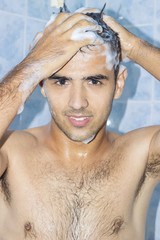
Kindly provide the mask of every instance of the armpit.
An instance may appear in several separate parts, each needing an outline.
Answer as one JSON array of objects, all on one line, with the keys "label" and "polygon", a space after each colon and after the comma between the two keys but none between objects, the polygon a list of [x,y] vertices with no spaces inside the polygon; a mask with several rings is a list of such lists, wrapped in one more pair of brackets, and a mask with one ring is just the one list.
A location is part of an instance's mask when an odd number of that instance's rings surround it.
[{"label": "armpit", "polygon": [[149,159],[146,169],[146,175],[150,176],[151,177],[160,177],[160,154],[152,154]]},{"label": "armpit", "polygon": [[11,200],[11,194],[10,193],[9,186],[7,178],[7,169],[0,178],[0,189],[2,189],[2,193],[4,194],[5,199],[9,204]]}]

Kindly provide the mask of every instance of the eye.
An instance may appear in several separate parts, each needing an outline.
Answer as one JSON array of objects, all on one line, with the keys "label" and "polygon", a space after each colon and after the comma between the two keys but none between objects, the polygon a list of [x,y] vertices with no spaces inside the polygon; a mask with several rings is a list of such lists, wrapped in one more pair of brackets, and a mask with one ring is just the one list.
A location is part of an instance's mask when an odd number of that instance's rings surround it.
[{"label": "eye", "polygon": [[63,79],[61,80],[56,81],[56,83],[54,84],[61,86],[63,86],[68,85],[68,81]]},{"label": "eye", "polygon": [[90,80],[89,83],[91,85],[101,85],[103,83],[98,80]]}]

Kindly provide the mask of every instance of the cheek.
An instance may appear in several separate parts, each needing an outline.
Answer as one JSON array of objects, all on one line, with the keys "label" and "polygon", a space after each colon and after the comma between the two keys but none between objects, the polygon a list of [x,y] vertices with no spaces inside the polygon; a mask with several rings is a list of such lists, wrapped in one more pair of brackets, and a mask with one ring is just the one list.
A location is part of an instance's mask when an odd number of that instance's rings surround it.
[{"label": "cheek", "polygon": [[62,104],[62,102],[64,106],[64,102],[63,97],[62,97],[56,93],[57,92],[51,90],[51,87],[49,90],[49,88],[45,91],[47,99],[47,100],[51,109],[55,111],[57,111],[61,109]]},{"label": "cheek", "polygon": [[103,118],[108,118],[109,115],[111,110],[113,101],[114,93],[110,94],[109,95],[106,91],[105,94],[101,95],[103,94],[99,95],[100,96],[95,99],[95,100],[93,104],[94,109],[96,108],[95,112],[97,113],[97,117],[101,119],[101,118],[105,119]]}]

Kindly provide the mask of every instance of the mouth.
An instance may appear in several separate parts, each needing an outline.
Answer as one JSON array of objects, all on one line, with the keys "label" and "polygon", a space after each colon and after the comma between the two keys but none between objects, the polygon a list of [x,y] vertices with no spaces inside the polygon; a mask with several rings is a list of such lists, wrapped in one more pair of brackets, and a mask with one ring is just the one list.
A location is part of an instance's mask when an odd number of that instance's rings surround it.
[{"label": "mouth", "polygon": [[73,126],[80,127],[86,126],[91,119],[93,117],[87,116],[67,116],[68,119]]}]

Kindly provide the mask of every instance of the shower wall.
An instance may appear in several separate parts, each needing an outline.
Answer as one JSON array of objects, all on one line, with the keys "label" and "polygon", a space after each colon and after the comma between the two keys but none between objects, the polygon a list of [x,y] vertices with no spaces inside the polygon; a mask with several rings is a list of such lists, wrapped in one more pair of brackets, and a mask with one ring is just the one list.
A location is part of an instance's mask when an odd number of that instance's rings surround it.
[{"label": "shower wall", "polygon": [[[53,10],[50,6],[50,0],[0,0],[0,79],[27,55],[29,46],[36,33],[44,29],[45,25],[49,18]],[[138,65],[134,63],[127,62],[123,64],[128,68],[128,75],[124,91],[120,99],[114,102],[111,114],[107,124],[108,128],[119,133],[124,133],[133,129],[160,123],[160,83],[153,77]],[[118,22],[122,24],[130,31],[158,47],[160,47],[160,4],[158,0],[105,0],[66,0],[65,2],[70,10],[73,11],[83,6],[90,7],[102,8],[104,3],[108,3],[105,13],[114,17]],[[45,99],[41,95],[38,86],[25,105],[24,111],[19,115],[15,119],[9,128],[19,130],[33,127],[45,124],[50,120],[50,116],[48,106]],[[153,194],[148,214],[146,232],[146,240],[160,240],[160,207],[159,203],[160,195],[160,185],[158,185]]]}]

